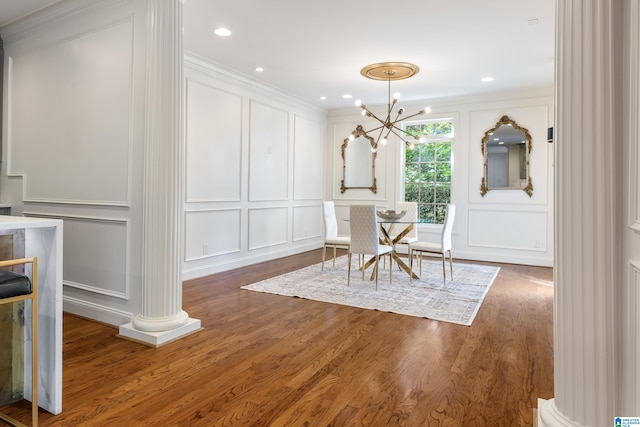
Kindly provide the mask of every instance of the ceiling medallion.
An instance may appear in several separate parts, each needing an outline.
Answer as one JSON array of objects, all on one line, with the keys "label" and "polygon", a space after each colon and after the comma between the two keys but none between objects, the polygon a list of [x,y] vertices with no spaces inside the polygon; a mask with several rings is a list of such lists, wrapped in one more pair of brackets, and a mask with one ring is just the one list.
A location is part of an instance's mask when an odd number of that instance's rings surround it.
[{"label": "ceiling medallion", "polygon": [[[364,132],[367,136],[372,137],[369,133],[380,131],[377,138],[373,137],[375,141],[372,151],[376,152],[378,144],[385,145],[390,134],[392,133],[402,140],[408,146],[413,146],[414,142],[424,142],[424,138],[409,135],[402,129],[397,124],[402,121],[420,115],[430,113],[429,107],[409,116],[403,117],[404,112],[404,108],[400,107],[397,111],[395,118],[392,119],[392,112],[400,96],[397,92],[391,100],[390,81],[401,80],[412,77],[419,72],[418,66],[404,62],[383,62],[365,66],[361,71],[361,75],[369,79],[387,81],[388,83],[388,102],[387,115],[384,120],[378,117],[368,109],[369,108],[358,99],[355,104],[362,109],[363,116],[371,117],[378,121],[380,126]],[[416,141],[410,142],[409,137]]]}]

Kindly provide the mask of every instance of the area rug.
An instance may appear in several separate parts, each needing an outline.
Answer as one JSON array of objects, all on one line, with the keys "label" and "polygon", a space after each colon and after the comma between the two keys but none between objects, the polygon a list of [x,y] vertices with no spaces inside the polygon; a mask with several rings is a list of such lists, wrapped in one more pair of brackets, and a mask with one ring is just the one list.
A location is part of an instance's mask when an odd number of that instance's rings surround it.
[{"label": "area rug", "polygon": [[242,287],[243,289],[375,310],[425,318],[470,326],[499,271],[499,267],[464,263],[453,263],[454,277],[451,281],[447,264],[447,285],[443,287],[442,265],[440,260],[424,260],[421,278],[410,282],[408,275],[394,264],[393,283],[389,284],[388,259],[386,269],[380,268],[378,290],[375,289],[375,280],[370,282],[371,268],[367,269],[364,282],[361,273],[357,268],[357,259],[352,260],[351,285],[347,288],[347,256],[337,258],[335,268],[330,260],[325,263],[324,271],[321,271],[321,263]]}]

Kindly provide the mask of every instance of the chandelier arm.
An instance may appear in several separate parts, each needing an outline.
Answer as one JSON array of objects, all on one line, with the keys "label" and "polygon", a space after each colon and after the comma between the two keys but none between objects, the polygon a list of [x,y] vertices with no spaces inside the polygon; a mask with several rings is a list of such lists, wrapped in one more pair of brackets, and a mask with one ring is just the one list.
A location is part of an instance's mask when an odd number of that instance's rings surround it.
[{"label": "chandelier arm", "polygon": [[378,145],[383,132],[382,130],[381,130],[376,140],[375,144],[376,148]]},{"label": "chandelier arm", "polygon": [[[395,122],[391,127],[391,128],[396,130],[404,134],[408,135],[406,131],[403,129],[402,129],[395,125]],[[397,135],[398,134],[394,132],[394,134],[395,134]],[[412,135],[411,135],[412,137],[414,136]]]},{"label": "chandelier arm", "polygon": [[394,126],[388,131],[391,132],[404,142],[406,144],[410,144],[402,135],[398,133],[393,129],[397,129],[402,132],[403,132],[402,130]]},{"label": "chandelier arm", "polygon": [[375,115],[375,114],[368,109],[365,109],[369,116],[373,118],[379,122],[384,125],[385,123],[386,122]]},{"label": "chandelier arm", "polygon": [[425,114],[424,110],[420,110],[420,111],[409,116],[405,117],[402,118],[403,121],[411,118],[416,117],[416,116]]},{"label": "chandelier arm", "polygon": [[383,125],[377,127],[369,130],[364,132],[366,133],[364,134],[368,134],[376,131],[379,130],[384,127],[384,123]]}]

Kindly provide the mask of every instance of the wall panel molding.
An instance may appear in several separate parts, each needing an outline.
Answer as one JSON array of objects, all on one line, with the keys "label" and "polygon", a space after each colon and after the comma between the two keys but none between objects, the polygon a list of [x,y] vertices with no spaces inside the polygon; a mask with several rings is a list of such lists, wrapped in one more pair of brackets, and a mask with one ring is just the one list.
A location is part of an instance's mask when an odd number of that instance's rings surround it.
[{"label": "wall panel molding", "polygon": [[293,120],[294,124],[293,173],[293,200],[299,201],[310,200],[322,200],[322,178],[324,174],[324,153],[325,149],[324,140],[324,133],[318,123],[307,117],[295,113]]},{"label": "wall panel molding", "polygon": [[241,227],[242,213],[241,208],[230,208],[228,209],[202,209],[185,211],[185,245],[184,258],[186,262],[240,252],[242,231]]},{"label": "wall panel molding", "polygon": [[185,140],[186,152],[186,203],[199,203],[229,201],[241,201],[242,165],[243,105],[243,96],[221,88],[192,76],[186,76],[186,110],[185,119],[186,136]]},{"label": "wall panel molding", "polygon": [[282,205],[281,207],[249,208],[249,221],[248,250],[254,250],[286,244],[289,240],[288,235],[288,225],[289,221],[288,214],[288,207]]},{"label": "wall panel molding", "polygon": [[94,294],[100,294],[129,301],[130,295],[130,246],[131,238],[130,233],[129,220],[90,216],[53,214],[46,214],[34,212],[24,212],[23,216],[60,219],[64,221],[63,230],[63,245],[64,249],[63,266],[63,285],[85,291]]},{"label": "wall panel molding", "polygon": [[249,201],[281,201],[288,200],[288,180],[290,168],[289,161],[290,136],[289,131],[289,115],[287,111],[267,103],[250,99],[249,146]]},{"label": "wall panel molding", "polygon": [[321,205],[309,205],[307,206],[294,206],[293,211],[293,241],[295,242],[323,237],[323,227],[322,210]]},{"label": "wall panel molding", "polygon": [[[511,250],[522,250],[540,252],[546,252],[549,243],[546,239],[549,225],[547,212],[534,210],[513,210],[469,209],[468,224],[468,247],[474,247],[497,248]],[[496,226],[491,227],[492,223]]]},{"label": "wall panel molding", "polygon": [[[7,169],[8,177],[23,177],[23,201],[28,202],[109,206],[130,206],[132,155],[134,31],[133,14],[108,23],[100,22],[57,41],[24,49],[8,45],[7,104],[8,108]],[[105,102],[90,102],[98,98]],[[38,126],[32,126],[34,119],[38,122]]]},{"label": "wall panel molding", "polygon": [[638,7],[637,2],[631,2],[635,9],[630,15],[633,22],[629,27],[630,47],[628,50],[629,62],[629,95],[628,107],[629,109],[628,116],[637,120],[629,120],[629,125],[626,131],[630,134],[627,136],[629,155],[629,204],[628,221],[630,229],[640,232],[640,172],[637,170],[640,165],[640,147],[638,147],[640,135],[640,32],[638,28],[640,24],[640,20],[637,9]]}]

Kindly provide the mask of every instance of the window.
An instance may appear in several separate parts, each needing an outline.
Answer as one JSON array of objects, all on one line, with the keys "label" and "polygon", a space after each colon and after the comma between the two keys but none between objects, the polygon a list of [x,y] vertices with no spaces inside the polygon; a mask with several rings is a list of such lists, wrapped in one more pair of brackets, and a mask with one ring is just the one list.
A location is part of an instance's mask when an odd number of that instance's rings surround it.
[{"label": "window", "polygon": [[419,219],[429,223],[440,224],[444,223],[446,207],[451,200],[452,150],[454,132],[452,119],[439,119],[427,121],[413,122],[405,124],[405,132],[410,135],[424,137],[425,143],[417,143],[413,146],[405,146],[404,201],[418,202]]}]

